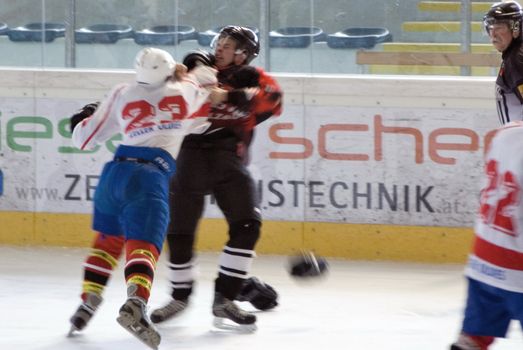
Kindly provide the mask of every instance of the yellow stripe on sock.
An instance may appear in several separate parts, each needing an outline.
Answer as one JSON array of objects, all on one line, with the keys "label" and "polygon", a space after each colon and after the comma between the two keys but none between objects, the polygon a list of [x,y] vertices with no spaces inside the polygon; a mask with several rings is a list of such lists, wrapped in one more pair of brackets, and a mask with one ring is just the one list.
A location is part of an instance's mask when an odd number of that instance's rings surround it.
[{"label": "yellow stripe on sock", "polygon": [[83,294],[84,293],[93,293],[101,295],[103,291],[105,286],[102,285],[97,283],[86,281],[84,281],[82,287]]},{"label": "yellow stripe on sock", "polygon": [[113,269],[117,266],[118,262],[116,259],[106,252],[102,250],[98,249],[92,249],[90,256],[97,257],[105,261],[110,264]]},{"label": "yellow stripe on sock", "polygon": [[141,276],[132,276],[132,277],[128,279],[127,283],[128,287],[130,284],[135,284],[143,287],[147,290],[150,291],[152,287],[152,285],[151,281]]},{"label": "yellow stripe on sock", "polygon": [[137,249],[133,251],[132,250],[131,256],[136,255],[144,255],[148,257],[150,259],[154,266],[156,265],[156,260],[154,256],[149,250],[141,249]]}]

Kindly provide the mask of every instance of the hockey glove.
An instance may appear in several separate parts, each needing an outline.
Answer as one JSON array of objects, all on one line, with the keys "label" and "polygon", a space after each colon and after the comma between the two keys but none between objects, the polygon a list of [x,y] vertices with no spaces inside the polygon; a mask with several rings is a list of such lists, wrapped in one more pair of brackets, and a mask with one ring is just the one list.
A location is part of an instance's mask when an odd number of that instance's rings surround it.
[{"label": "hockey glove", "polygon": [[278,295],[274,288],[269,285],[264,283],[255,277],[252,277],[245,280],[241,291],[235,300],[242,301],[247,301],[251,303],[256,309],[264,311],[272,309],[278,305],[277,298],[278,300]]},{"label": "hockey glove", "polygon": [[325,275],[328,271],[328,263],[324,258],[315,256],[314,253],[307,251],[302,251],[300,255],[295,257],[291,259],[290,263],[289,270],[290,275],[296,278],[309,278],[321,276]]},{"label": "hockey glove", "polygon": [[101,103],[97,101],[98,102],[91,103],[86,105],[77,113],[70,117],[70,129],[71,133],[73,132],[75,127],[81,122],[85,119],[89,117],[94,114],[94,113]]},{"label": "hockey glove", "polygon": [[228,92],[227,102],[237,107],[239,110],[246,111],[251,108],[253,98],[259,91],[259,83],[260,75],[257,69],[254,67],[245,65],[239,68],[230,76],[228,84],[234,89]]},{"label": "hockey glove", "polygon": [[253,87],[259,87],[260,83],[259,84],[260,75],[258,71],[255,67],[245,65],[241,67],[234,72],[231,77],[229,83],[234,89],[248,88]]},{"label": "hockey glove", "polygon": [[202,65],[211,67],[215,67],[215,57],[213,54],[203,50],[196,50],[188,53],[184,58],[182,63],[186,66],[188,71],[190,71],[199,65]]},{"label": "hockey glove", "polygon": [[259,91],[259,88],[254,88],[235,89],[228,92],[227,97],[227,102],[233,105],[238,109],[242,111],[248,111],[252,105],[252,101],[254,97]]}]

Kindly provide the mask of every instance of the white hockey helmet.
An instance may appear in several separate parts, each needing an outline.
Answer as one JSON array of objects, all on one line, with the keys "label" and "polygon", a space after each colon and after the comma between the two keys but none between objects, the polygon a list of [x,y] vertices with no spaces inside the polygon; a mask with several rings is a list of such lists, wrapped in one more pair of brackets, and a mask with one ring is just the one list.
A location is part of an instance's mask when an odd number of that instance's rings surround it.
[{"label": "white hockey helmet", "polygon": [[136,72],[136,81],[141,84],[154,85],[164,82],[169,77],[173,74],[176,64],[174,58],[166,51],[156,48],[144,48],[136,55],[134,67]]}]

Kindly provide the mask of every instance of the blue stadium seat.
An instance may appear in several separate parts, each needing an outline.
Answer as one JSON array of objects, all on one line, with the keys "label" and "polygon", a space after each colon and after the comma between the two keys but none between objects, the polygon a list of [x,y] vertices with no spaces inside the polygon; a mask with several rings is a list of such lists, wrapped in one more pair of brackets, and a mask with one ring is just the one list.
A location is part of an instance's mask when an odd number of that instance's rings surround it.
[{"label": "blue stadium seat", "polygon": [[134,34],[133,28],[129,25],[107,24],[95,24],[75,30],[75,43],[102,43],[106,44],[111,43],[116,43],[118,40],[126,38],[132,38]]},{"label": "blue stadium seat", "polygon": [[287,27],[269,32],[269,37],[270,47],[295,48],[306,48],[313,42],[322,41],[326,41],[326,35],[321,28],[315,27]]},{"label": "blue stadium seat", "polygon": [[20,42],[26,41],[41,42],[39,41],[49,42],[53,41],[56,37],[63,37],[65,34],[65,25],[58,23],[40,23],[36,22],[32,23],[10,29],[7,33],[8,36],[11,41]]},{"label": "blue stadium seat", "polygon": [[193,26],[181,25],[177,26],[173,25],[158,25],[135,32],[134,41],[140,45],[177,45],[180,41],[198,39],[198,34]]},{"label": "blue stadium seat", "polygon": [[9,28],[7,24],[5,23],[0,22],[0,35],[7,35],[7,33],[9,30]]},{"label": "blue stadium seat", "polygon": [[384,28],[368,28],[352,27],[327,36],[327,45],[331,48],[364,48],[368,49],[372,48],[379,43],[392,41],[392,36],[388,29]]}]

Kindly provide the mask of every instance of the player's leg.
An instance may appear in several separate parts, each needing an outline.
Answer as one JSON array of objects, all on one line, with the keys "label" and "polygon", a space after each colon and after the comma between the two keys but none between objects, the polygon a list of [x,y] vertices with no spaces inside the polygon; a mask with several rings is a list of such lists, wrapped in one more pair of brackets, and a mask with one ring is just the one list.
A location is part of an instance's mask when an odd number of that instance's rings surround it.
[{"label": "player's leg", "polygon": [[153,283],[157,263],[165,237],[169,218],[168,189],[170,174],[161,170],[155,165],[145,163],[121,162],[124,172],[120,174],[123,187],[120,194],[122,198],[120,219],[126,239],[125,249],[126,253],[125,278],[127,286],[127,300],[119,310],[118,323],[133,335],[150,347],[156,349],[160,342],[161,336],[150,321],[146,312],[146,308]]},{"label": "player's leg", "polygon": [[453,344],[451,346],[450,350],[488,350],[490,345],[494,342],[494,337],[484,336],[478,336],[470,335],[462,332],[459,336],[457,341]]},{"label": "player's leg", "polygon": [[513,321],[514,320],[515,320],[519,321],[521,329],[523,329],[523,293],[513,292],[506,292],[510,295],[507,298]]},{"label": "player's leg", "polygon": [[451,350],[486,350],[494,341],[496,337],[504,337],[508,329],[511,320],[511,316],[506,298],[506,291],[469,278],[468,281],[468,293],[462,330],[458,340],[451,346]]},{"label": "player's leg", "polygon": [[244,281],[248,278],[252,262],[255,255],[254,249],[260,235],[261,219],[257,196],[253,180],[239,158],[231,154],[227,159],[224,154],[221,158],[229,173],[234,170],[228,181],[217,185],[214,191],[217,203],[224,214],[229,225],[229,239],[223,249],[219,259],[219,272],[215,284],[215,299],[213,305],[213,313],[217,318],[217,327],[224,319],[228,319],[242,326],[246,330],[254,331],[256,319],[255,315],[243,311],[233,302],[241,291]]},{"label": "player's leg", "polygon": [[125,278],[127,286],[127,301],[121,306],[117,320],[119,324],[151,348],[156,350],[162,338],[147,317],[146,306],[148,302],[154,278],[156,263],[160,255],[159,250],[153,243],[144,240],[128,239],[125,245],[126,253]]},{"label": "player's leg", "polygon": [[95,194],[94,202],[93,229],[97,232],[104,232],[104,234],[97,233],[90,252],[84,264],[84,278],[81,297],[82,303],[70,319],[71,325],[70,335],[75,331],[79,331],[85,328],[102,301],[102,293],[105,288],[122,252],[124,243],[123,232],[119,222],[117,205],[116,207],[112,201],[108,187],[114,167],[114,163],[109,163],[104,166]]},{"label": "player's leg", "polygon": [[171,220],[166,239],[169,252],[169,260],[168,264],[169,272],[169,280],[171,284],[171,295],[172,299],[165,305],[155,310],[151,313],[151,320],[155,323],[159,323],[177,316],[187,308],[189,302],[189,298],[192,293],[195,282],[195,266],[194,245],[196,228],[204,207],[204,196],[200,194],[189,193],[182,190],[175,190],[171,195]]},{"label": "player's leg", "polygon": [[103,292],[111,276],[113,271],[116,267],[123,248],[124,240],[123,236],[106,235],[101,233],[97,233],[90,252],[84,263],[84,277],[81,297],[82,303],[70,319],[71,325],[71,331],[79,331],[83,330],[91,319],[101,303]]},{"label": "player's leg", "polygon": [[170,220],[166,239],[169,252],[169,278],[172,289],[171,293],[172,299],[165,305],[153,311],[150,319],[155,323],[163,322],[178,315],[187,308],[190,296],[193,290],[195,279],[195,266],[194,245],[197,226],[204,208],[204,196],[210,183],[208,176],[215,176],[207,168],[206,152],[199,148],[189,148],[183,147],[177,160],[178,171],[171,180],[170,195]]}]

